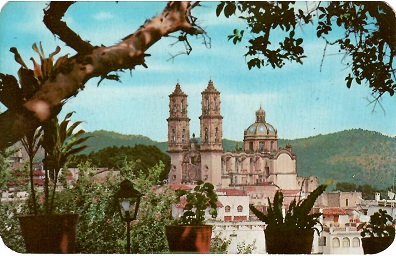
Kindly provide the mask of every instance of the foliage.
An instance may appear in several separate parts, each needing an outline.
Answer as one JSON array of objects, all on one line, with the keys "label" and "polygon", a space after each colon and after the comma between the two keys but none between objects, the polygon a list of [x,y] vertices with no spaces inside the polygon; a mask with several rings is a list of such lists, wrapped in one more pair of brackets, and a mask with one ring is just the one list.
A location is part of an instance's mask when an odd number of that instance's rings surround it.
[{"label": "foliage", "polygon": [[3,241],[6,246],[16,252],[20,253],[24,253],[26,252],[21,232],[19,225],[19,220],[15,216],[21,212],[18,212],[21,202],[20,200],[14,200],[6,202],[5,201],[0,203],[0,237]]},{"label": "foliage", "polygon": [[[303,64],[304,53],[303,38],[296,35],[296,27],[317,21],[316,36],[325,40],[325,48],[329,45],[338,45],[340,53],[344,54],[348,61],[345,65],[352,71],[345,77],[347,88],[351,87],[353,80],[358,84],[366,81],[377,99],[387,92],[392,96],[396,89],[394,59],[396,48],[396,20],[394,12],[386,2],[362,2],[340,1],[320,2],[311,10],[300,8],[297,3],[284,1],[276,2],[259,1],[255,2],[236,1],[228,2],[223,1],[217,6],[216,13],[219,17],[223,12],[226,18],[236,15],[246,23],[247,30],[234,29],[233,33],[228,37],[235,44],[241,42],[244,36],[248,34],[247,45],[247,51],[244,56],[248,58],[247,64],[250,69],[254,67],[259,68],[270,65],[274,68],[282,68],[287,61]],[[273,36],[273,31],[278,31],[277,35]]]},{"label": "foliage", "polygon": [[395,235],[395,220],[388,214],[387,214],[386,210],[379,209],[379,211],[370,216],[370,221],[365,225],[364,226],[362,231],[361,232],[361,236],[364,237],[367,235],[371,237],[389,237],[387,236],[394,237]]},{"label": "foliage", "polygon": [[36,129],[36,130],[29,132],[22,138],[21,142],[24,148],[27,153],[29,160],[29,169],[30,191],[30,199],[32,202],[33,213],[36,215],[37,213],[37,202],[36,193],[34,185],[34,159],[40,147],[40,141],[42,134],[42,129]]},{"label": "foliage", "polygon": [[132,241],[132,252],[137,253],[141,253],[168,252],[168,247],[165,236],[165,225],[170,222],[170,216],[171,206],[174,196],[174,192],[168,188],[159,185],[159,176],[163,172],[164,164],[160,163],[149,169],[148,175],[136,169],[135,163],[125,161],[119,172],[110,171],[108,175],[103,179],[97,178],[90,162],[83,163],[79,165],[79,178],[73,186],[57,194],[57,212],[72,212],[80,214],[79,221],[77,243],[79,253],[88,253],[92,254],[101,253],[124,253],[126,244],[126,234],[125,223],[118,214],[113,196],[118,189],[120,182],[126,178],[133,180],[134,187],[143,194],[138,214],[137,220],[132,223],[131,233]]},{"label": "foliage", "polygon": [[338,181],[354,183],[358,185],[370,184],[371,186],[382,189],[393,185],[394,175],[396,171],[396,138],[383,135],[378,132],[370,131],[359,129],[352,129],[334,133],[314,136],[307,138],[291,140],[279,140],[278,146],[283,147],[288,144],[293,145],[293,152],[298,156],[297,167],[301,175],[305,176],[314,175],[323,179],[333,179]]},{"label": "foliage", "polygon": [[57,47],[55,51],[50,54],[48,58],[45,55],[41,42],[39,47],[34,43],[32,47],[35,52],[39,55],[41,64],[37,63],[32,57],[31,59],[33,63],[33,69],[29,69],[16,48],[14,46],[9,50],[14,53],[15,61],[22,66],[18,71],[19,84],[15,76],[0,73],[0,102],[4,104],[7,108],[12,110],[14,109],[21,108],[23,104],[29,100],[36,92],[40,90],[45,81],[53,77],[54,74],[60,70],[63,63],[68,59],[67,55],[60,57],[54,64],[54,56],[60,52],[60,47]]},{"label": "foliage", "polygon": [[244,240],[243,242],[237,244],[237,254],[252,254],[255,249],[257,248],[256,245],[256,240],[255,238],[252,244],[246,244]]},{"label": "foliage", "polygon": [[316,200],[326,189],[330,182],[318,186],[313,192],[308,195],[306,199],[300,200],[300,198],[297,202],[296,198],[291,202],[284,217],[282,210],[283,202],[283,194],[279,189],[275,194],[273,202],[271,203],[268,197],[268,205],[267,214],[265,214],[260,211],[251,204],[250,209],[259,219],[267,224],[267,229],[284,229],[288,230],[293,229],[312,229],[316,230],[319,235],[319,230],[315,226],[318,224],[322,225],[319,220],[321,213],[310,213],[314,204]]},{"label": "foliage", "polygon": [[79,165],[78,179],[71,188],[67,188],[56,195],[56,211],[62,213],[66,212],[79,214],[79,218],[77,238],[77,252],[82,253],[118,253],[123,252],[125,225],[117,214],[112,197],[117,189],[119,178],[114,177],[111,172],[104,180],[99,180],[95,178],[95,173],[89,162],[87,162]]},{"label": "foliage", "polygon": [[0,150],[0,191],[2,191],[7,185],[7,183],[11,175],[10,172],[3,171],[9,169],[10,165],[10,164],[7,160],[11,153],[8,151],[4,150]]},{"label": "foliage", "polygon": [[215,232],[215,233],[212,237],[210,247],[210,252],[213,254],[227,254],[228,252],[228,246],[230,245],[231,241],[231,239],[227,239],[223,237],[221,232]]},{"label": "foliage", "polygon": [[[63,121],[59,123],[57,117],[47,120],[42,126],[43,135],[41,137],[40,142],[40,146],[42,146],[45,151],[45,157],[43,161],[45,174],[44,191],[45,194],[44,199],[44,209],[46,214],[52,214],[54,207],[55,194],[58,183],[59,173],[65,166],[71,156],[85,149],[87,146],[82,144],[90,137],[81,137],[85,132],[84,130],[74,131],[81,123],[81,121],[73,123],[69,126],[70,118],[74,112],[71,112],[66,115]],[[49,190],[50,186],[50,177],[53,183],[51,195]]]},{"label": "foliage", "polygon": [[[0,200],[0,236],[3,241],[5,245],[17,252],[24,253],[25,249],[23,245],[23,240],[20,232],[18,219],[14,217],[17,213],[18,206],[19,202],[17,200],[9,201],[9,202]],[[9,170],[10,164],[7,160],[8,155],[9,157],[9,152],[0,152],[0,171],[1,169],[0,176],[0,196],[2,196],[3,190],[7,188],[7,183],[9,183],[12,177],[12,172],[2,170]]]},{"label": "foliage", "polygon": [[183,198],[185,198],[186,202],[184,209],[184,213],[177,222],[178,224],[185,225],[193,225],[195,226],[204,225],[205,219],[205,209],[210,208],[210,213],[213,218],[217,218],[217,194],[215,193],[213,184],[206,182],[205,183],[201,180],[197,180],[197,185],[194,189],[190,191],[179,189],[176,192],[176,202],[182,202]]},{"label": "foliage", "polygon": [[357,189],[357,185],[353,183],[345,182],[338,182],[336,183],[336,187],[335,191],[336,190],[343,192],[356,191]]},{"label": "foliage", "polygon": [[160,161],[164,163],[165,165],[164,171],[161,175],[161,180],[167,179],[168,174],[168,170],[170,170],[170,156],[160,151],[157,146],[151,145],[144,145],[138,144],[132,147],[130,146],[123,146],[119,147],[115,146],[109,147],[102,149],[97,152],[92,152],[88,155],[77,155],[74,159],[70,166],[76,166],[79,162],[90,161],[94,166],[98,167],[102,167],[113,168],[118,169],[126,163],[124,162],[134,161],[136,170],[141,170],[146,173]]},{"label": "foliage", "polygon": [[168,142],[156,142],[145,136],[139,135],[131,135],[121,134],[116,132],[103,130],[96,130],[98,131],[88,132],[85,135],[93,137],[87,143],[88,148],[81,153],[87,155],[93,152],[97,152],[101,150],[106,148],[115,146],[119,148],[123,146],[126,147],[132,147],[139,144],[150,146],[148,145],[152,145],[157,146],[161,151],[165,153],[168,146]]}]

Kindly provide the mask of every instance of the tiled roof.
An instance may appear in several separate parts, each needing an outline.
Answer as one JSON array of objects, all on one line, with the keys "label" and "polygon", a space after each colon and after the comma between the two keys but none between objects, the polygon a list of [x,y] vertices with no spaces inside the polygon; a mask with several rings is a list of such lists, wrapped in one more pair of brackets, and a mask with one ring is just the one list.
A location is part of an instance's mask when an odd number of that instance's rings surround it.
[{"label": "tiled roof", "polygon": [[[184,208],[187,203],[186,198],[184,197],[182,197],[180,202],[179,202],[175,204],[176,208],[183,209],[184,209]],[[219,201],[217,201],[216,204],[218,208],[220,208],[224,207],[222,203]]]},{"label": "tiled roof", "polygon": [[168,185],[171,189],[175,190],[179,189],[186,190],[191,190],[191,187],[188,186],[183,184],[170,184]]},{"label": "tiled roof", "polygon": [[245,196],[248,194],[244,191],[239,189],[217,189],[216,192],[225,193],[226,196]]},{"label": "tiled roof", "polygon": [[332,207],[334,208],[324,208],[323,211],[323,215],[349,215],[347,210],[337,207]]}]

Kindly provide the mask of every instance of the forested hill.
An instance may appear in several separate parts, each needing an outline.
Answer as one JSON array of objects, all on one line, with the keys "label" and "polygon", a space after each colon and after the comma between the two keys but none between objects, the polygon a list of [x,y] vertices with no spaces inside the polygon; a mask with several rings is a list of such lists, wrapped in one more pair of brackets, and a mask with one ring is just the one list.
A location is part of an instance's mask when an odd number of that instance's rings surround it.
[{"label": "forested hill", "polygon": [[293,151],[297,156],[297,170],[299,174],[303,176],[312,175],[327,179],[333,179],[338,181],[349,182],[361,185],[366,184],[379,188],[384,188],[392,186],[395,178],[396,170],[396,138],[383,135],[377,132],[368,131],[360,129],[354,129],[335,133],[294,140],[280,140],[278,145],[282,147],[290,143],[293,147]]},{"label": "forested hill", "polygon": [[127,146],[134,146],[138,144],[147,145],[154,145],[158,147],[162,152],[166,152],[167,148],[167,142],[158,142],[152,140],[148,137],[140,135],[126,135],[114,132],[102,130],[97,130],[99,131],[89,132],[86,133],[87,136],[92,136],[92,138],[88,139],[85,144],[89,147],[81,153],[85,154],[89,154],[91,152],[96,152],[107,147],[118,146],[116,147]]},{"label": "forested hill", "polygon": [[[326,179],[333,179],[337,181],[349,182],[359,184],[369,184],[375,187],[382,188],[388,187],[392,185],[396,171],[396,138],[385,136],[377,132],[368,131],[360,129],[353,129],[334,133],[314,136],[312,137],[292,140],[280,139],[278,143],[278,147],[283,147],[287,144],[291,144],[293,148],[293,152],[297,155],[297,170],[299,174],[303,176],[314,175]],[[139,135],[125,135],[101,130],[89,133],[93,138],[89,139],[86,144],[90,147],[83,153],[88,153],[92,151],[96,152],[104,148],[112,146],[133,146],[137,144],[150,145],[154,145],[164,152],[167,150],[167,142],[156,142],[147,137]],[[225,151],[235,150],[236,146],[243,147],[243,142],[224,139],[223,146]]]}]

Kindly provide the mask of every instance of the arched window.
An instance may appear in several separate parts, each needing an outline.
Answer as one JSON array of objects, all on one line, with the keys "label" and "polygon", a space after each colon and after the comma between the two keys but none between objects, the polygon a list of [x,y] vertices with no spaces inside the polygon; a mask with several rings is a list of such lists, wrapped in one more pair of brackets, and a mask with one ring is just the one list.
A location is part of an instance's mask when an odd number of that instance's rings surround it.
[{"label": "arched window", "polygon": [[183,113],[184,107],[183,105],[184,103],[183,99],[181,102],[180,108],[181,106],[180,111],[182,113]]},{"label": "arched window", "polygon": [[237,208],[238,213],[239,212],[242,212],[243,210],[243,206],[239,205]]},{"label": "arched window", "polygon": [[218,142],[218,129],[216,126],[215,131],[215,142]]},{"label": "arched window", "polygon": [[332,247],[336,248],[340,247],[340,240],[337,238],[333,238],[332,241]]},{"label": "arched window", "polygon": [[206,98],[206,109],[208,112],[209,108],[209,98]]},{"label": "arched window", "polygon": [[208,142],[208,128],[205,128],[205,142]]},{"label": "arched window", "polygon": [[176,103],[174,103],[173,108],[173,112],[176,113],[177,112],[177,108]]},{"label": "arched window", "polygon": [[172,129],[172,143],[175,144],[176,142],[176,134],[175,129]]},{"label": "arched window", "polygon": [[184,128],[182,131],[182,142],[184,145],[185,141],[185,134],[186,130]]},{"label": "arched window", "polygon": [[344,237],[342,241],[344,242],[342,242],[343,246],[344,247],[350,247],[350,242],[349,238],[345,237]]},{"label": "arched window", "polygon": [[360,239],[358,237],[354,237],[352,241],[352,246],[355,247],[360,247]]},{"label": "arched window", "polygon": [[230,212],[231,208],[228,204],[226,207],[225,205],[225,212]]}]

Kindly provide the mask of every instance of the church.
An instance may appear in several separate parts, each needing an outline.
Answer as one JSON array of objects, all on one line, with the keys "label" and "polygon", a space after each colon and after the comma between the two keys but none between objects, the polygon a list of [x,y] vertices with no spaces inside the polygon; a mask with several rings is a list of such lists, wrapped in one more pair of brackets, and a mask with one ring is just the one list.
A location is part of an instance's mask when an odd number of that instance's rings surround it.
[{"label": "church", "polygon": [[200,143],[194,135],[190,136],[190,119],[188,115],[188,96],[183,92],[179,83],[177,83],[175,89],[169,96],[168,141],[168,153],[171,158],[171,168],[168,179],[169,184],[179,184],[192,185],[199,179],[212,183],[218,189],[234,187],[245,190],[264,191],[266,186],[272,191],[281,188],[286,194],[288,190],[295,195],[297,191],[312,192],[317,186],[318,182],[316,177],[301,177],[297,174],[296,165],[297,157],[292,151],[292,146],[288,145],[284,148],[278,148],[278,130],[266,120],[266,112],[260,107],[252,116],[252,121],[255,113],[255,122],[247,126],[244,131],[243,148],[230,152],[224,152],[222,142],[223,134],[220,93],[215,87],[213,81],[209,80],[207,88],[202,91],[200,125]]}]

